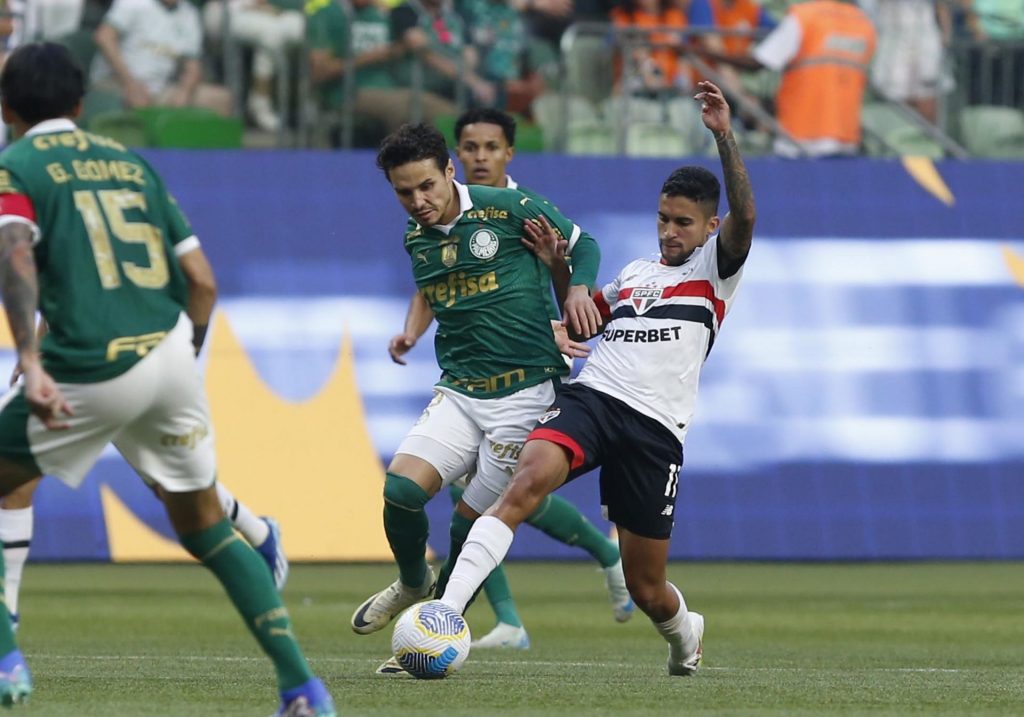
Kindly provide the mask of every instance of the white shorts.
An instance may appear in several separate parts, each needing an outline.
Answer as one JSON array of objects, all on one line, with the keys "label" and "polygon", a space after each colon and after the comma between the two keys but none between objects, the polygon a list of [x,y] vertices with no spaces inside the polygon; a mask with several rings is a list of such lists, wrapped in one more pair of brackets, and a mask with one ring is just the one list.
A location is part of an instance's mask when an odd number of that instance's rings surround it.
[{"label": "white shorts", "polygon": [[57,384],[74,411],[65,430],[48,430],[36,416],[29,414],[19,384],[0,400],[0,456],[23,463],[28,453],[43,474],[58,478],[73,488],[81,483],[108,443],[112,443],[147,483],[159,485],[171,493],[205,489],[213,485],[216,475],[214,438],[206,397],[191,343],[192,324],[183,314],[175,328],[152,350],[127,372],[105,382]]},{"label": "white shorts", "polygon": [[434,398],[395,452],[415,456],[428,462],[437,470],[446,486],[468,474],[472,475],[462,499],[477,513],[484,513],[501,495],[513,474],[523,443],[539,417],[555,399],[554,381],[547,381],[504,397],[491,399],[472,398],[446,388],[435,387]]},{"label": "white shorts", "polygon": [[941,32],[935,17],[934,3],[920,0],[885,0],[879,4],[877,25],[879,29],[878,44],[871,71],[872,84],[889,100],[925,99],[937,96],[940,92],[949,89],[949,83],[944,74]]}]

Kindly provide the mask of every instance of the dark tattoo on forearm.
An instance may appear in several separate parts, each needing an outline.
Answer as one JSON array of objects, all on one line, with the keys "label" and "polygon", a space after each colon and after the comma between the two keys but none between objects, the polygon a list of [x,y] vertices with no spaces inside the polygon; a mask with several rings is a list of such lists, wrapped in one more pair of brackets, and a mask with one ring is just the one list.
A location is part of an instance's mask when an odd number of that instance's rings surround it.
[{"label": "dark tattoo on forearm", "polygon": [[35,316],[38,303],[38,288],[36,267],[32,247],[32,232],[28,226],[17,222],[0,227],[0,292],[16,348],[20,352],[30,352],[36,350],[36,337]]},{"label": "dark tattoo on forearm", "polygon": [[755,212],[753,194],[749,176],[740,154],[734,135],[730,132],[715,133],[715,137],[723,168],[727,198],[730,210],[735,220],[743,221],[752,218]]}]

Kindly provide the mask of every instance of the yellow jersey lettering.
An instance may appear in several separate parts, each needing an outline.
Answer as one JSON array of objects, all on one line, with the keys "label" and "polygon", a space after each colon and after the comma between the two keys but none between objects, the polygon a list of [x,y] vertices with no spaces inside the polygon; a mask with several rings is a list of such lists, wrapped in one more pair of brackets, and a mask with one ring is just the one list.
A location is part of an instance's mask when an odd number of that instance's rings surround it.
[{"label": "yellow jersey lettering", "polygon": [[152,348],[156,347],[167,334],[166,330],[138,336],[121,337],[114,339],[108,343],[106,358],[109,362],[115,360],[122,352],[133,352],[143,358]]},{"label": "yellow jersey lettering", "polygon": [[70,181],[72,177],[58,161],[47,165],[47,171],[54,183],[61,184]]},{"label": "yellow jersey lettering", "polygon": [[[489,393],[510,388],[517,384],[526,380],[526,372],[521,367],[495,376],[476,378],[459,379],[452,381],[453,385],[464,387],[468,393],[485,392]],[[492,444],[492,448],[497,444]]]}]

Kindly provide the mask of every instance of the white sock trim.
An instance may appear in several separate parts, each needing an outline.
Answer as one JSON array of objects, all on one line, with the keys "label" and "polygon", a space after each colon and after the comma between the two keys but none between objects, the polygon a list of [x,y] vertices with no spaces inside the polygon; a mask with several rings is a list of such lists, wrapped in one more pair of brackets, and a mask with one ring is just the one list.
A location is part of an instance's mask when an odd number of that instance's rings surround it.
[{"label": "white sock trim", "polygon": [[511,545],[514,535],[513,531],[499,519],[493,516],[483,516],[475,521],[459,556],[441,600],[460,612],[464,612],[469,602],[487,577],[504,559]]},{"label": "white sock trim", "polygon": [[233,495],[222,483],[218,481],[216,487],[219,500],[225,514],[232,523],[234,528],[238,530],[252,547],[257,547],[265,541],[269,534],[269,528],[265,522],[250,511],[246,506],[236,499]]}]

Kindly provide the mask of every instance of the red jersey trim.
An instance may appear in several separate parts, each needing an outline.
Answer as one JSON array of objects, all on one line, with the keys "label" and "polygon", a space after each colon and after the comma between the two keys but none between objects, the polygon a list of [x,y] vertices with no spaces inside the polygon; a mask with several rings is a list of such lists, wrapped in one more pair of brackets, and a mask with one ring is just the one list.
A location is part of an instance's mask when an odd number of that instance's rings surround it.
[{"label": "red jersey trim", "polygon": [[[712,283],[706,280],[694,280],[683,282],[674,286],[664,287],[660,298],[665,299],[679,297],[697,297],[707,299],[713,306],[715,315],[719,326],[723,322],[725,311],[725,302],[717,298]],[[634,288],[621,289],[618,296],[619,300],[630,299]]]},{"label": "red jersey trim", "polygon": [[33,205],[29,197],[25,194],[11,193],[0,194],[0,216],[15,216],[23,218],[36,224],[36,213]]},{"label": "red jersey trim", "polygon": [[611,309],[604,297],[603,292],[600,291],[593,296],[593,300],[598,309],[601,316],[605,319],[609,319],[612,313]]},{"label": "red jersey trim", "polygon": [[558,445],[567,450],[570,455],[570,470],[574,470],[583,465],[585,458],[585,453],[582,447],[571,437],[559,431],[548,428],[539,427],[533,430],[528,436],[526,441],[537,440],[544,440]]}]

